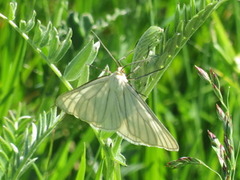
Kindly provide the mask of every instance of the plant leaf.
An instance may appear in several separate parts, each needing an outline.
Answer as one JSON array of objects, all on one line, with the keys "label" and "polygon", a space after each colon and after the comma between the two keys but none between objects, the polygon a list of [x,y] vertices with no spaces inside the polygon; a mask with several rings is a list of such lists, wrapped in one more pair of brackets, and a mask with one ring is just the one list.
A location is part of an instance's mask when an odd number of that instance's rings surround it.
[{"label": "plant leaf", "polygon": [[72,59],[65,69],[64,74],[64,78],[69,81],[73,81],[79,78],[84,70],[84,68],[93,62],[97,54],[100,45],[98,42],[98,46],[94,46],[94,42],[92,39],[76,56]]}]

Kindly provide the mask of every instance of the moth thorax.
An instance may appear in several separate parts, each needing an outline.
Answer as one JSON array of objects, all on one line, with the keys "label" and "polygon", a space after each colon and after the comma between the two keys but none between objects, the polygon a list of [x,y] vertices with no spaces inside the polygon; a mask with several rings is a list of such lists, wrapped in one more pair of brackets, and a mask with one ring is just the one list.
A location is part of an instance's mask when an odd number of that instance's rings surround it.
[{"label": "moth thorax", "polygon": [[124,69],[122,67],[118,67],[117,71],[114,73],[119,82],[120,83],[124,83],[128,82],[127,78],[124,72]]}]

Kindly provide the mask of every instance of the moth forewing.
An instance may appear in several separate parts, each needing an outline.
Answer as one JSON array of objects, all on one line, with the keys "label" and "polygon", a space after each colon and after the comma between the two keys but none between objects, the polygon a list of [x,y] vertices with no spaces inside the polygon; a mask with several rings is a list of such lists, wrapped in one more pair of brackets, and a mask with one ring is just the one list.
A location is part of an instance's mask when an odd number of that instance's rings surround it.
[{"label": "moth forewing", "polygon": [[125,139],[135,144],[139,145],[152,146],[172,151],[178,151],[178,145],[176,141],[164,126],[158,119],[142,98],[140,96],[128,83],[126,76],[123,71],[122,67],[119,67],[117,71],[107,76],[99,78],[83,85],[76,89],[62,95],[57,98],[57,106],[64,111],[92,125],[93,126],[102,130],[115,131]]}]

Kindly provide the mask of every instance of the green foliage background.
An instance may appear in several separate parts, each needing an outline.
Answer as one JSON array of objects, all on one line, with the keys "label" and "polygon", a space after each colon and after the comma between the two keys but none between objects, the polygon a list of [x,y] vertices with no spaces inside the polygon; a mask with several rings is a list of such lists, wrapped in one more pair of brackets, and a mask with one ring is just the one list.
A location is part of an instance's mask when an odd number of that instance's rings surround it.
[{"label": "green foliage background", "polygon": [[[162,149],[132,145],[124,140],[122,146],[122,154],[126,157],[127,167],[121,167],[122,179],[188,179],[192,177],[196,179],[214,179],[218,178],[215,174],[202,166],[188,166],[173,170],[164,166],[168,162],[186,156],[199,158],[215,170],[220,172],[220,167],[215,153],[212,149],[207,134],[207,130],[211,130],[221,141],[223,137],[222,123],[217,119],[215,107],[217,100],[212,91],[210,86],[200,79],[194,67],[196,65],[208,70],[212,67],[219,76],[222,86],[223,95],[227,95],[227,90],[230,85],[230,96],[229,105],[233,119],[233,127],[235,147],[238,148],[240,120],[239,105],[240,100],[239,76],[240,68],[235,61],[240,59],[240,1],[230,0],[221,5],[187,43],[176,57],[148,98],[147,101],[149,105],[178,141],[180,148],[179,152],[168,152]],[[132,56],[131,52],[141,36],[151,25],[157,25],[164,29],[169,28],[170,35],[176,23],[174,17],[178,3],[182,7],[185,2],[187,6],[191,3],[187,0],[178,2],[173,0],[167,1],[150,0],[128,1],[124,0],[120,1],[115,0],[111,1],[76,0],[32,1],[23,0],[18,2],[16,21],[31,18],[33,9],[37,12],[37,19],[41,20],[42,24],[47,25],[50,20],[62,35],[61,40],[71,27],[73,32],[72,45],[61,61],[56,64],[62,73],[67,64],[89,41],[89,34],[86,30],[88,26],[79,20],[84,15],[92,16],[93,28],[103,42],[116,59],[128,56],[122,61],[126,64],[131,61]],[[56,97],[67,90],[43,59],[5,20],[0,19],[0,94],[1,92],[0,113],[1,127],[4,127],[3,117],[11,117],[10,109],[17,117],[24,116],[31,116],[37,120],[38,115],[44,111],[48,111],[55,106]],[[89,125],[71,116],[67,115],[57,126],[53,132],[38,147],[33,155],[38,158],[32,166],[23,175],[21,179],[28,179],[33,176],[37,179],[79,179],[85,173],[85,179],[94,179],[97,171],[101,164],[99,145],[93,131]],[[112,72],[116,69],[116,65],[103,48],[101,48],[94,63],[94,67],[90,67],[90,79],[94,79],[101,73],[96,67],[103,69],[108,64]],[[6,15],[9,11],[9,3],[0,0],[0,12]],[[240,173],[236,171],[235,179],[240,179]],[[78,171],[82,167],[86,168],[84,172]],[[200,5],[200,1],[196,1],[196,6]]]}]

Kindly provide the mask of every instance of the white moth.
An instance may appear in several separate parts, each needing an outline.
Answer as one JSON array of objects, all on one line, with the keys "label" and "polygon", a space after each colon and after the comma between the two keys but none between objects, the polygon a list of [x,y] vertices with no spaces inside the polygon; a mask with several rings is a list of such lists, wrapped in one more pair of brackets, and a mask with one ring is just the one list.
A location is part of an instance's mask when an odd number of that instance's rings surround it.
[{"label": "white moth", "polygon": [[58,107],[60,107],[63,111],[76,117],[84,121],[101,130],[114,131],[125,139],[132,143],[139,145],[151,146],[165,149],[171,151],[178,151],[179,148],[177,142],[152,111],[140,96],[128,83],[128,81],[121,67],[119,67],[117,71],[108,76],[102,77],[87,83],[58,97],[56,102]]}]

